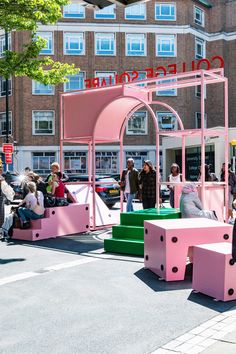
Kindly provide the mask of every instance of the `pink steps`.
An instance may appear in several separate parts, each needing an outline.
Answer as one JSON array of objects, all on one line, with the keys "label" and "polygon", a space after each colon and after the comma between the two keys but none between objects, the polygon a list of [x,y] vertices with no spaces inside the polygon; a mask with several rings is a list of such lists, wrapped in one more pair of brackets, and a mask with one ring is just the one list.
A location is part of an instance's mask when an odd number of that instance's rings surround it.
[{"label": "pink steps", "polygon": [[186,265],[186,261],[189,250],[192,251],[192,246],[209,243],[232,242],[232,225],[227,224],[217,221],[204,218],[192,218],[188,219],[158,220],[144,222],[144,261],[145,267],[149,269],[167,281],[171,281],[184,280]]},{"label": "pink steps", "polygon": [[192,288],[197,291],[210,296],[218,300],[227,301],[236,299],[236,264],[232,258],[232,243],[218,243],[216,244],[208,244],[196,246],[193,249],[193,260],[194,264],[193,269],[193,283]]},{"label": "pink steps", "polygon": [[24,230],[18,229],[14,229],[12,238],[16,239],[32,241],[36,241],[49,238],[55,238],[61,236],[65,236],[73,234],[85,232],[89,230],[89,205],[87,204],[72,203],[68,206],[57,207],[53,208],[47,208],[45,212],[45,218],[31,221],[31,228]]}]

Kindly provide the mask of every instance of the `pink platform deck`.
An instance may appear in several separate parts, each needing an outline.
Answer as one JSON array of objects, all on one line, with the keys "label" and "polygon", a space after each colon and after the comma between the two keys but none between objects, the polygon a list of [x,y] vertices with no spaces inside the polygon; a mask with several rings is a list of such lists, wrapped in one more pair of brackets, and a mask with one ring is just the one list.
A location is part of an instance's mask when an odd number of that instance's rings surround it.
[{"label": "pink platform deck", "polygon": [[145,267],[149,269],[167,281],[171,281],[184,280],[185,274],[187,256],[190,250],[192,252],[192,246],[209,243],[230,242],[232,241],[232,226],[221,222],[202,218],[194,218],[190,219],[157,220],[153,221],[145,221],[144,226],[145,231],[144,238],[144,259]]},{"label": "pink platform deck", "polygon": [[219,243],[217,244],[207,244],[194,247],[193,252],[194,263],[193,272],[193,289],[210,296],[218,300],[227,301],[236,299],[236,264],[232,258],[232,243]]},{"label": "pink platform deck", "polygon": [[73,203],[68,206],[57,207],[53,208],[47,208],[45,212],[45,218],[37,220],[31,221],[31,228],[24,230],[18,229],[14,229],[12,238],[16,239],[32,241],[36,241],[49,238],[55,238],[61,236],[65,236],[78,233],[87,232],[89,229],[89,208],[88,204],[81,204]]}]

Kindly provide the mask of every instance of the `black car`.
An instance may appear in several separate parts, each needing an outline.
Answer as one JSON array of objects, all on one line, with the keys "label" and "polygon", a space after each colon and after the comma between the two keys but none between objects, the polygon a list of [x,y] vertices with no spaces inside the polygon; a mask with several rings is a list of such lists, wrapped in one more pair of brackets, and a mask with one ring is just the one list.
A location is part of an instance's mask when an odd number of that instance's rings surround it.
[{"label": "black car", "polygon": [[[109,176],[98,176],[97,174],[96,178],[96,182],[105,182],[100,184],[96,184],[96,188],[95,189],[97,193],[109,208],[113,207],[116,203],[120,201],[120,187],[116,180],[113,178]],[[87,182],[88,180],[88,175],[69,175],[69,178],[67,182]]]},{"label": "black car", "polygon": [[22,180],[22,176],[12,172],[5,172],[7,173],[3,173],[2,175],[5,179],[8,184],[12,187],[15,193],[14,199],[22,199],[23,191],[21,187]]}]

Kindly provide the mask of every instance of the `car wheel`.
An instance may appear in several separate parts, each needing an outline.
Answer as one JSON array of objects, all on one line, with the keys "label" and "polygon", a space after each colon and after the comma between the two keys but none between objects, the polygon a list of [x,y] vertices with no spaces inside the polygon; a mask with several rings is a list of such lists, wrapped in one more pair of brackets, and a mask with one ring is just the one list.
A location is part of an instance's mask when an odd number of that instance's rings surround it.
[{"label": "car wheel", "polygon": [[116,204],[114,203],[112,204],[107,204],[107,207],[110,209]]}]

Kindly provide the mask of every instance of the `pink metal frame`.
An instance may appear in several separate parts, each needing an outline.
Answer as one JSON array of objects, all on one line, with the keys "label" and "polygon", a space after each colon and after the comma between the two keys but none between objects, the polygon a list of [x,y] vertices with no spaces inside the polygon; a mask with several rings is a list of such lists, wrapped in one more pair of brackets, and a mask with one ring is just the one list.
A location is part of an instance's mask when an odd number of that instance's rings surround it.
[{"label": "pink metal frame", "polygon": [[[78,100],[82,98],[81,95],[96,91],[98,97],[105,93],[104,88],[91,89],[78,92],[68,93],[61,94],[61,120],[60,125],[61,129],[60,148],[60,162],[63,168],[63,143],[68,142],[88,144],[88,167],[89,181],[95,191],[96,181],[95,183],[96,167],[95,155],[96,153],[96,144],[103,143],[119,142],[120,146],[120,173],[122,172],[123,166],[123,141],[126,124],[133,113],[143,106],[148,110],[152,118],[156,132],[156,157],[157,179],[157,191],[160,184],[159,159],[160,136],[173,136],[182,138],[182,166],[183,184],[185,181],[185,139],[189,136],[200,136],[201,142],[201,180],[199,184],[201,185],[201,197],[204,207],[205,201],[205,138],[211,136],[216,136],[223,135],[225,140],[225,163],[228,167],[228,79],[224,76],[224,72],[221,67],[220,69],[204,70],[200,70],[177,74],[164,77],[142,80],[130,83],[124,83],[115,87],[122,88],[122,95],[107,101],[104,106],[97,115],[96,121],[93,126],[93,131],[91,135],[80,135],[79,126],[78,122],[78,136],[74,137],[64,135],[64,126],[69,118],[64,111],[64,98],[68,97],[78,97]],[[177,89],[197,86],[201,85],[201,129],[195,129],[185,130],[182,121],[178,114],[172,107],[165,103],[158,101],[153,101],[152,96],[152,92],[163,90],[176,88]],[[220,129],[208,129],[204,127],[205,105],[205,85],[216,83],[224,83],[224,105],[225,125],[223,131]],[[117,138],[110,138],[109,131],[113,127],[109,127],[109,122],[106,111],[110,104],[117,102],[121,105],[126,104],[128,98],[135,101],[132,107],[128,109],[121,125]],[[153,104],[159,104],[175,114],[180,129],[176,131],[160,131],[158,125],[155,114],[150,105]],[[225,193],[226,221],[228,216],[228,184],[224,182]],[[95,193],[93,193],[93,229],[96,229],[95,208]],[[98,133],[100,123],[107,122],[107,129],[104,125],[104,133],[102,137]],[[225,180],[228,181],[228,170],[226,167],[225,172]],[[121,195],[121,212],[123,209],[123,199]],[[157,193],[157,205],[159,205],[159,193]],[[115,86],[111,86],[105,90],[112,90]],[[92,102],[96,108],[96,101]],[[80,114],[86,116],[84,111]]]}]

